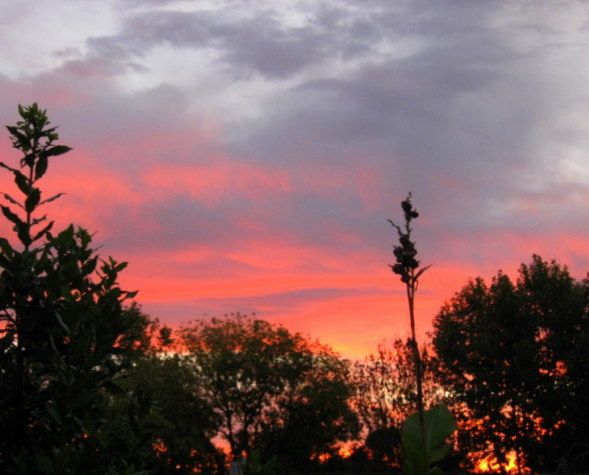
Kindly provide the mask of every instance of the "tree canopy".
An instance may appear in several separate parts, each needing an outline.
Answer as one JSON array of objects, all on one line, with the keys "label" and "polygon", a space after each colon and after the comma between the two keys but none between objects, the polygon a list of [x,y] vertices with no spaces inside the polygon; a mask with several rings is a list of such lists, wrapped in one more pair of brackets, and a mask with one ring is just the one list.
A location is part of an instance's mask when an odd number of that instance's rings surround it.
[{"label": "tree canopy", "polygon": [[259,448],[261,454],[271,452],[291,464],[303,464],[319,454],[329,452],[335,442],[353,437],[358,429],[357,419],[347,403],[352,392],[347,382],[348,364],[328,349],[307,340],[297,333],[291,333],[284,327],[243,315],[235,315],[231,317],[197,321],[181,330],[181,341],[188,354],[193,369],[198,376],[200,384],[197,389],[204,399],[208,401],[221,421],[220,434],[228,444],[235,458]]},{"label": "tree canopy", "polygon": [[571,446],[585,446],[589,441],[585,415],[588,404],[589,361],[588,280],[576,281],[565,268],[553,261],[549,263],[534,255],[531,263],[520,267],[516,282],[500,271],[488,285],[481,277],[470,281],[440,312],[434,320],[433,345],[441,363],[440,372],[442,383],[455,392],[456,399],[463,404],[461,411],[464,426],[470,429],[463,434],[463,448],[476,452],[493,451],[498,460],[504,461],[508,452],[514,450],[534,469],[552,469]]}]

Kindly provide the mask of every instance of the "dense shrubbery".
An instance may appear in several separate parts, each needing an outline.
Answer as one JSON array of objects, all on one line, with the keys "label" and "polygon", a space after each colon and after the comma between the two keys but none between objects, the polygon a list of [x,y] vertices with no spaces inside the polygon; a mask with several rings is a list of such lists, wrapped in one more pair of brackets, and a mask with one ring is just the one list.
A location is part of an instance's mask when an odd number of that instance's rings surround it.
[{"label": "dense shrubbery", "polygon": [[108,259],[102,262],[91,246],[91,236],[86,230],[70,226],[56,234],[52,233],[53,222],[47,222],[45,216],[38,213],[39,208],[60,196],[44,197],[38,184],[45,174],[50,160],[69,151],[69,147],[54,144],[59,139],[55,129],[49,126],[46,114],[35,105],[19,109],[22,120],[8,128],[15,148],[23,154],[18,168],[0,162],[12,175],[21,199],[2,193],[9,204],[0,208],[13,227],[15,238],[0,240],[0,406],[0,470],[4,472],[31,473],[105,473],[130,468],[126,455],[114,450],[107,435],[106,410],[119,378],[132,364],[142,350],[141,343],[147,322],[140,313],[127,310],[122,303],[135,294],[119,289],[116,276],[127,264]]},{"label": "dense shrubbery", "polygon": [[[433,352],[417,349],[415,338],[379,347],[376,354],[352,365],[329,349],[279,325],[242,315],[198,321],[174,332],[143,314],[137,305],[125,303],[135,295],[119,288],[116,279],[126,264],[97,256],[89,232],[71,225],[56,233],[39,209],[60,196],[44,197],[38,185],[53,158],[68,152],[42,110],[35,105],[19,109],[21,121],[8,129],[15,148],[23,154],[19,167],[0,163],[13,177],[21,199],[3,192],[6,204],[0,209],[15,233],[0,240],[0,472],[29,474],[188,473],[223,474],[230,461],[246,457],[245,473],[258,473],[401,469],[401,430],[405,419],[405,436],[419,438],[434,417],[446,418],[443,409],[426,410],[441,402],[449,403],[461,424],[453,459],[446,462],[468,468],[473,453],[493,453],[500,462],[514,449],[533,470],[588,470],[589,432],[586,422],[589,388],[589,280],[575,281],[563,267],[535,256],[530,264],[521,266],[516,283],[500,272],[489,285],[479,278],[468,283],[441,311],[434,322]],[[409,198],[402,203],[407,226],[400,228],[393,269],[407,287],[413,324],[412,303],[420,271],[408,223],[417,217]],[[408,417],[423,405],[422,417]],[[344,442],[350,455],[338,452]],[[448,432],[444,429],[437,438],[443,441]]]}]

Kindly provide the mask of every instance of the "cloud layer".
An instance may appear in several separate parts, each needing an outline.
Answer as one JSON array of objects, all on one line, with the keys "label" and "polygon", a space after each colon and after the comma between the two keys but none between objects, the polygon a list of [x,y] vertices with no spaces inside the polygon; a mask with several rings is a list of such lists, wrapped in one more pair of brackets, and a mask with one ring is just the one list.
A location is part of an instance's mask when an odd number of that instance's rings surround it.
[{"label": "cloud layer", "polygon": [[[415,227],[422,261],[435,264],[420,286],[419,327],[423,333],[441,304],[472,275],[491,276],[499,267],[510,273],[535,253],[567,263],[578,278],[588,270],[589,128],[587,124],[589,64],[586,54],[588,9],[584,2],[536,2],[420,1],[350,0],[281,2],[271,1],[75,1],[36,2],[25,12],[12,0],[0,14],[0,119],[4,125],[16,120],[16,104],[38,101],[61,128],[63,141],[76,150],[55,163],[47,178],[47,191],[65,191],[69,194],[50,209],[63,224],[72,220],[93,230],[104,251],[131,262],[122,283],[141,290],[139,299],[147,312],[173,324],[210,313],[254,312],[316,336],[352,357],[364,354],[383,338],[406,335],[403,289],[387,268],[394,236],[385,219],[401,217],[398,203],[410,189],[422,214]],[[0,139],[0,159],[14,160],[5,136]],[[9,177],[2,177],[0,186],[9,187]]]}]

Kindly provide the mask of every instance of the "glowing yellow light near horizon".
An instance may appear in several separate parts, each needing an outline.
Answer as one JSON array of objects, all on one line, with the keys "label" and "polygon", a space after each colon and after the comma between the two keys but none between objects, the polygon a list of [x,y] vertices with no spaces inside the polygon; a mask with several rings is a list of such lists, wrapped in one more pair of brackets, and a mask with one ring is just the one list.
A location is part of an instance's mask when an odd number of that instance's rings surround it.
[{"label": "glowing yellow light near horizon", "polygon": [[343,458],[349,458],[352,454],[353,453],[350,447],[343,447],[339,449],[338,454]]},{"label": "glowing yellow light near horizon", "polygon": [[522,473],[526,474],[532,472],[528,467],[518,465],[518,454],[513,450],[506,454],[506,463],[500,464],[494,455],[489,455],[477,461],[475,464],[474,473],[490,473],[503,472],[511,474],[518,474]]}]

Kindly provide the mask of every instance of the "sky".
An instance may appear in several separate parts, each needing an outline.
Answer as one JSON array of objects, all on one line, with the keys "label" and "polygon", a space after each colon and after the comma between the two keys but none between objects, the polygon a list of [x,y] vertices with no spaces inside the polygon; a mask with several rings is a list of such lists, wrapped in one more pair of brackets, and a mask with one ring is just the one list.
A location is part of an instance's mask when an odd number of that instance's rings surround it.
[{"label": "sky", "polygon": [[[13,124],[17,119],[16,105],[38,102],[60,128],[62,142],[75,150],[51,163],[43,188],[45,193],[64,191],[67,195],[46,209],[62,227],[71,221],[92,231],[100,253],[130,263],[119,281],[124,288],[141,291],[137,297],[145,312],[171,325],[233,312],[252,313],[329,344],[347,357],[360,357],[376,349],[379,342],[409,335],[404,288],[389,268],[395,235],[386,218],[401,221],[400,201],[412,190],[419,215],[414,231],[421,263],[434,265],[421,279],[417,307],[418,330],[422,340],[439,308],[473,276],[491,277],[499,268],[511,275],[535,253],[568,265],[575,278],[584,278],[589,267],[589,6],[585,1],[379,0],[117,0],[0,0],[0,124]],[[0,136],[0,160],[15,163],[6,132]],[[11,189],[11,176],[0,177],[2,191]],[[0,235],[10,234],[9,225],[0,223]]]}]

